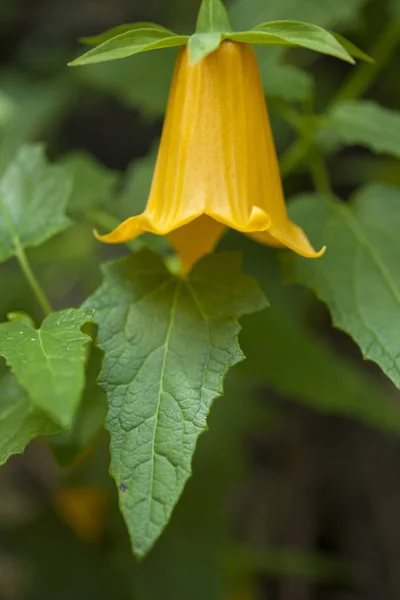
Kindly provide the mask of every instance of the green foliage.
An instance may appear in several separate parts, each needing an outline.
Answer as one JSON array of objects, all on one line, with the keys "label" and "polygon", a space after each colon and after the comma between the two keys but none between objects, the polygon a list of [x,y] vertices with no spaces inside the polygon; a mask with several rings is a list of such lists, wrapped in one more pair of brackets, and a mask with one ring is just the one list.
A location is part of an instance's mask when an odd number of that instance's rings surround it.
[{"label": "green foliage", "polygon": [[217,49],[221,43],[222,39],[222,35],[217,32],[209,32],[205,33],[197,33],[189,37],[188,45],[190,60],[192,65],[198,62]]},{"label": "green foliage", "polygon": [[107,203],[114,196],[119,179],[119,174],[106,168],[95,160],[90,154],[80,151],[76,151],[64,157],[61,163],[67,170],[72,180],[72,189],[68,205],[68,210],[74,215],[83,215],[92,209],[96,208]]},{"label": "green foliage", "polygon": [[360,420],[367,425],[400,436],[400,405],[388,398],[380,385],[353,360],[349,360],[336,350],[310,327],[303,312],[310,299],[298,285],[282,285],[278,256],[269,249],[261,249],[254,243],[239,236],[230,236],[222,244],[222,248],[240,248],[244,254],[244,267],[261,285],[268,294],[271,306],[267,311],[243,319],[244,328],[240,335],[240,344],[247,358],[239,367],[240,371],[248,377],[263,383],[286,397],[293,398],[323,413],[343,415]]},{"label": "green foliage", "polygon": [[28,395],[18,383],[15,377],[10,374],[3,376],[0,380],[0,465],[4,464],[11,455],[23,452],[27,444],[33,439],[39,436],[51,435],[60,432],[60,427],[42,411],[37,408],[30,400]]},{"label": "green foliage", "polygon": [[196,30],[196,34],[215,33],[224,33],[232,31],[231,27],[226,9],[221,0],[202,0],[198,16]]},{"label": "green foliage", "polygon": [[151,29],[147,28],[130,30],[111,38],[100,44],[80,57],[69,63],[69,66],[78,66],[114,60],[128,57],[143,52],[166,48],[177,47],[188,44],[188,36],[178,36],[160,26],[156,26]]},{"label": "green foliage", "polygon": [[379,154],[388,154],[400,158],[400,113],[385,108],[372,101],[354,100],[356,101],[345,101],[335,104],[326,119],[325,126],[321,133],[322,137],[328,135],[336,142],[347,145],[362,145]]},{"label": "green foliage", "polygon": [[317,245],[322,242],[327,245],[326,255],[319,261],[308,262],[301,259],[295,259],[293,265],[293,275],[296,280],[312,288],[329,307],[335,325],[350,334],[360,347],[365,358],[375,361],[395,384],[400,387],[399,342],[398,328],[393,326],[400,319],[400,284],[398,231],[400,224],[399,215],[400,190],[380,183],[368,187],[359,192],[350,207],[338,201],[311,195],[302,197],[292,204],[292,215],[295,221],[304,225]]},{"label": "green foliage", "polygon": [[53,313],[45,319],[41,327],[37,330],[25,322],[16,321],[0,324],[0,355],[4,357],[21,385],[27,392],[33,405],[46,413],[55,421],[65,429],[71,425],[85,382],[84,372],[85,356],[84,346],[91,339],[81,332],[81,327],[91,319],[93,312],[89,310],[71,309]]},{"label": "green foliage", "polygon": [[55,234],[69,227],[71,223],[64,213],[71,191],[71,182],[66,171],[56,166],[52,166],[47,163],[41,146],[33,146],[21,149],[14,161],[8,166],[0,181],[0,263],[17,254],[23,248],[40,245]]},{"label": "green foliage", "polygon": [[[191,472],[191,462],[198,436],[206,429],[206,420],[213,400],[223,393],[223,380],[228,370],[243,358],[236,339],[239,331],[237,316],[264,308],[266,301],[254,281],[240,274],[238,256],[231,254],[206,257],[186,280],[172,277],[157,257],[148,253],[142,253],[106,266],[104,284],[85,305],[96,310],[94,319],[99,326],[99,345],[106,352],[101,379],[109,399],[108,428],[111,434],[112,474],[119,488],[120,505],[129,529],[135,553],[140,557],[147,553],[164,528]],[[191,338],[190,350],[186,344],[189,331]]]},{"label": "green foliage", "polygon": [[157,24],[149,22],[139,22],[135,23],[130,23],[117,26],[101,34],[95,36],[85,37],[80,40],[82,43],[93,46],[97,46],[105,42],[122,34],[130,32],[136,30],[158,30],[158,31],[162,30],[168,34],[170,34],[169,30]]},{"label": "green foliage", "polygon": [[306,23],[291,21],[277,21],[275,22],[269,22],[258,25],[250,31],[230,34],[229,38],[235,41],[253,44],[272,45],[299,47],[310,49],[325,54],[331,55],[341,59],[347,62],[354,63],[354,61],[349,53],[339,42],[334,35],[318,26]]}]

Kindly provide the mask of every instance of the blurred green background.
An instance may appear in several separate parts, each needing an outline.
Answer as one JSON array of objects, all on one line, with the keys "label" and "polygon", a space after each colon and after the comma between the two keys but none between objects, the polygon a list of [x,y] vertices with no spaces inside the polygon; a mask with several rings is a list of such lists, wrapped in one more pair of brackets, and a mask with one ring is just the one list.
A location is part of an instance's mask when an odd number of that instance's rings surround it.
[{"label": "blurred green background", "polygon": [[[48,443],[36,442],[0,470],[0,599],[209,600],[394,600],[400,597],[400,443],[400,410],[398,393],[375,365],[363,362],[358,348],[348,337],[332,328],[327,310],[309,293],[294,285],[281,285],[279,253],[258,246],[231,232],[221,241],[221,248],[243,250],[246,271],[258,278],[272,305],[268,312],[243,319],[242,346],[248,359],[229,376],[224,397],[216,401],[210,417],[210,431],[201,438],[194,462],[194,473],[162,538],[142,564],[135,561],[118,507],[114,484],[108,475],[108,439],[102,428],[106,401],[95,384],[101,358],[94,350],[89,364],[89,381],[73,431]],[[176,52],[169,50],[90,67],[69,70],[65,64],[79,53],[78,39],[121,23],[142,20],[159,22],[178,31],[192,31],[200,1],[193,0],[0,0],[0,174],[24,142],[44,142],[49,157],[66,165],[74,173],[75,187],[68,210],[76,225],[30,253],[33,267],[56,308],[78,306],[100,283],[99,263],[128,250],[101,246],[91,234],[93,226],[106,231],[123,218],[140,211],[146,200]],[[393,110],[400,109],[400,3],[396,0],[230,0],[227,4],[233,24],[240,30],[265,20],[294,19],[310,21],[342,33],[378,59],[377,64],[352,66],[307,52],[269,48],[257,52],[288,196],[313,190],[317,183],[293,151],[297,139],[313,131],[315,114],[323,113],[334,99],[370,98]],[[344,199],[361,185],[372,181],[400,184],[399,161],[357,145],[342,146],[327,131],[321,140],[335,192]],[[3,322],[10,311],[21,310],[40,318],[39,310],[15,261],[0,266],[0,317]],[[142,242],[161,252],[170,252],[164,242],[149,236]],[[11,394],[5,376],[0,381],[0,394]]]}]

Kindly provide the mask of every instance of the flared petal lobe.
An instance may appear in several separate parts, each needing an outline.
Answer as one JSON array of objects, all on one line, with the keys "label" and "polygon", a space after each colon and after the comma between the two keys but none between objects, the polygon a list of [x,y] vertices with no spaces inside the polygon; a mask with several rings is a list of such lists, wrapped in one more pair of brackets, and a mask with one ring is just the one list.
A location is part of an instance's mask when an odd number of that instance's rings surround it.
[{"label": "flared petal lobe", "polygon": [[99,238],[103,241],[113,243],[126,241],[148,231],[161,235],[169,234],[171,242],[181,257],[185,270],[205,254],[213,250],[226,226],[248,234],[264,244],[287,247],[306,257],[318,256],[301,229],[288,219],[277,158],[256,58],[253,49],[247,44],[224,41],[217,50],[195,65],[190,65],[187,47],[180,51],[175,68],[159,152],[148,203],[144,213],[126,221],[110,234]]}]

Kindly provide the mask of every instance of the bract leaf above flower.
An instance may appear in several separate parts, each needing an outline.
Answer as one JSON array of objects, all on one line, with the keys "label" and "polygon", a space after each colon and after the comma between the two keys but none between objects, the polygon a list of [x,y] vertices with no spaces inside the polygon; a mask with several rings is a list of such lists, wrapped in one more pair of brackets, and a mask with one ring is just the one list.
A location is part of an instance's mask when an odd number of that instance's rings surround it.
[{"label": "bract leaf above flower", "polygon": [[199,11],[196,29],[196,33],[210,33],[215,32],[220,33],[232,31],[227,12],[221,0],[203,0]]},{"label": "bract leaf above flower", "polygon": [[188,36],[179,36],[158,26],[152,29],[147,28],[131,29],[123,33],[109,39],[97,46],[82,56],[69,63],[69,66],[77,66],[125,58],[142,52],[165,48],[176,47],[186,45],[188,41]]},{"label": "bract leaf above flower", "polygon": [[294,21],[278,21],[260,24],[250,31],[244,32],[236,32],[226,37],[234,41],[254,44],[290,46],[295,47],[300,47],[316,51],[324,54],[331,55],[353,64],[354,60],[349,53],[331,33],[320,27],[315,25]]},{"label": "bract leaf above flower", "polygon": [[119,25],[108,30],[98,35],[81,38],[80,41],[83,44],[94,46],[99,45],[119,35],[132,31],[140,29],[142,30],[146,29],[163,31],[169,34],[171,33],[169,30],[161,25],[150,22],[137,22],[135,23],[131,23]]}]

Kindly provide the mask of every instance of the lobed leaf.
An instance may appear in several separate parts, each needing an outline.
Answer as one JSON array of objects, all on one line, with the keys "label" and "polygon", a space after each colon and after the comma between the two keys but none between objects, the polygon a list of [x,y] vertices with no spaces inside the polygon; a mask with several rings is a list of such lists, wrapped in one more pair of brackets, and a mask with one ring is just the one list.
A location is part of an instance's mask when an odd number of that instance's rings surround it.
[{"label": "lobed leaf", "polygon": [[146,28],[130,30],[109,39],[97,46],[80,57],[69,63],[69,66],[77,66],[115,60],[128,57],[143,52],[165,48],[177,47],[188,44],[188,36],[181,36],[159,27],[152,29]]},{"label": "lobed leaf", "polygon": [[71,181],[67,171],[60,167],[47,164],[42,146],[26,146],[21,149],[15,159],[9,164],[0,180],[0,262],[4,261],[17,253],[20,247],[38,246],[59,232],[67,228],[72,223],[65,214],[66,206],[71,192]]},{"label": "lobed leaf", "polygon": [[400,329],[393,325],[400,321],[400,243],[398,235],[400,224],[400,189],[381,184],[372,184],[358,193],[352,206],[348,206],[341,202],[312,195],[300,197],[292,206],[292,216],[295,221],[304,225],[315,243],[324,242],[327,246],[326,255],[317,261],[306,261],[296,257],[293,261],[293,276],[295,280],[313,289],[321,300],[328,305],[335,325],[349,334],[359,345],[365,358],[376,362],[396,386],[400,388]]},{"label": "lobed leaf", "polygon": [[0,465],[4,464],[11,455],[23,453],[26,447],[30,441],[39,436],[45,436],[59,433],[61,428],[43,412],[36,408],[31,402],[26,392],[18,383],[15,377],[10,374],[3,377],[0,381]]},{"label": "lobed leaf", "polygon": [[64,428],[70,427],[85,383],[84,369],[86,356],[84,346],[91,339],[81,332],[81,326],[91,320],[93,310],[70,309],[51,314],[44,320],[39,330],[22,321],[16,321],[0,324],[0,356],[4,357],[15,375],[19,383],[27,392],[33,405],[43,411]]},{"label": "lobed leaf", "polygon": [[208,256],[196,266],[188,279],[173,278],[159,258],[148,252],[143,252],[104,266],[105,282],[85,305],[96,310],[94,319],[99,326],[99,345],[106,352],[100,381],[109,396],[109,411],[107,424],[111,437],[111,471],[119,489],[120,505],[128,527],[135,553],[141,557],[148,552],[164,528],[191,472],[191,462],[198,436],[207,428],[207,416],[214,399],[223,393],[223,381],[228,370],[243,358],[237,339],[239,328],[237,316],[263,309],[267,302],[255,282],[240,273],[240,258],[234,254]]}]

